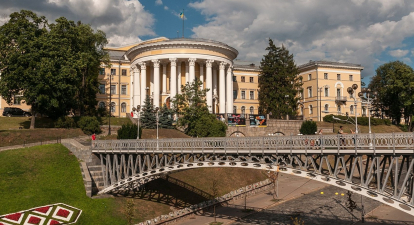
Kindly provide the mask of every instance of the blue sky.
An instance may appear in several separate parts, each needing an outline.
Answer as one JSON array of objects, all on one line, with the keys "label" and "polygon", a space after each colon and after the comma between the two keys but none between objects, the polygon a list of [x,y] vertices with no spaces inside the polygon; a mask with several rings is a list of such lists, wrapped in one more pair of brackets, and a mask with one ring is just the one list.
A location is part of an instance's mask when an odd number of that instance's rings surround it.
[{"label": "blue sky", "polygon": [[365,68],[362,72],[366,84],[379,65],[394,60],[401,60],[413,67],[414,45],[414,0],[343,0],[339,1],[325,0],[262,0],[258,1],[246,0],[89,0],[0,0],[0,25],[6,22],[9,14],[24,8],[45,16],[51,21],[61,16],[74,20],[79,20],[105,32],[109,40],[109,46],[121,46],[152,38],[163,36],[169,38],[177,38],[177,30],[182,37],[182,21],[178,15],[184,9],[185,19],[185,37],[204,38],[223,42],[239,50],[239,59],[254,61],[260,61],[268,44],[268,38],[272,38],[277,46],[284,44],[294,56],[297,65],[313,60],[326,60],[361,64]]}]

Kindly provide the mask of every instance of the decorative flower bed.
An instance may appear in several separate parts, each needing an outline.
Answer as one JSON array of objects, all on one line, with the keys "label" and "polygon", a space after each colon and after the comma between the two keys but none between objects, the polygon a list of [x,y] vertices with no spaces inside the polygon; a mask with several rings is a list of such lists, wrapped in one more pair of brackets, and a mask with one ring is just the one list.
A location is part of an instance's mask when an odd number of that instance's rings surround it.
[{"label": "decorative flower bed", "polygon": [[82,212],[82,210],[76,208],[62,203],[58,203],[52,205],[42,206],[18,212],[4,215],[0,215],[0,225],[13,225],[17,224],[24,225],[47,225],[68,224],[72,224],[76,223],[78,219]]}]

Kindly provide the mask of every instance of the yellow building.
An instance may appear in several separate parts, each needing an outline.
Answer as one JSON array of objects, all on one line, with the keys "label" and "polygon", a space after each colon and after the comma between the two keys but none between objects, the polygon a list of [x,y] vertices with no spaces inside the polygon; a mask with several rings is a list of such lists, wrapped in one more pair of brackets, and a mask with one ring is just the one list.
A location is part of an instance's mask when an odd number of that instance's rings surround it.
[{"label": "yellow building", "polygon": [[[220,42],[202,39],[190,39],[186,38],[170,39],[162,37],[127,46],[107,49],[109,53],[111,66],[103,65],[99,75],[100,85],[100,92],[97,96],[98,107],[109,108],[112,101],[112,116],[123,117],[138,105],[143,105],[147,94],[152,98],[154,105],[160,107],[164,104],[170,105],[170,101],[176,94],[181,92],[180,86],[197,78],[203,82],[203,88],[209,88],[206,99],[211,113],[221,113],[258,114],[259,103],[258,98],[258,76],[260,71],[258,62],[250,62],[237,60],[238,52],[235,48]],[[299,114],[304,116],[304,119],[318,121],[327,114],[344,114],[348,111],[352,116],[356,111],[361,112],[361,106],[359,102],[355,111],[352,100],[345,90],[355,83],[359,85],[361,80],[360,71],[364,68],[355,64],[315,61],[310,61],[309,63],[299,66],[300,75],[303,76],[303,90],[300,110]],[[14,106],[27,110],[31,109],[21,101],[15,100]],[[4,100],[0,98],[0,116],[4,108],[8,106]],[[357,92],[361,91],[359,86]]]},{"label": "yellow building", "polygon": [[[305,120],[321,121],[325,115],[331,114],[338,115],[346,115],[346,113],[354,117],[356,112],[359,117],[367,112],[361,108],[361,102],[358,100],[355,107],[354,97],[358,98],[357,94],[361,91],[361,70],[363,70],[362,66],[358,64],[343,63],[322,61],[309,61],[311,62],[299,66],[299,75],[303,77],[302,82],[303,92],[300,93],[302,107],[299,107],[300,111],[299,115],[303,115]],[[358,86],[353,95],[348,94],[347,89],[354,84],[357,84]]]}]

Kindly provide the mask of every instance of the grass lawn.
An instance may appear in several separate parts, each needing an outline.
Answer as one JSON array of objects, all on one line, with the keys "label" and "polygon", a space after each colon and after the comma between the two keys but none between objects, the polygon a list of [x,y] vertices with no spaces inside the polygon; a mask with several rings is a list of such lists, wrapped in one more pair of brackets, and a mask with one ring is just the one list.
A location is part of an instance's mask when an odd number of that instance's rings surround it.
[{"label": "grass lawn", "polygon": [[81,129],[61,129],[51,128],[49,129],[36,129],[32,130],[28,129],[18,130],[0,130],[0,147],[10,146],[15,145],[20,145],[26,143],[31,143],[43,141],[55,140],[58,138],[67,138],[76,137],[80,136],[84,134]]},{"label": "grass lawn", "polygon": [[[355,125],[347,123],[347,124],[336,123],[320,122],[316,122],[318,126],[319,127],[323,127],[330,128],[334,127],[334,133],[335,135],[338,131],[340,126],[343,126],[343,130],[347,133],[351,133],[350,130],[351,128],[354,132],[355,130]],[[400,132],[404,132],[397,126],[393,125],[387,126],[389,125],[379,125],[375,126],[371,125],[371,132],[374,133],[385,133]],[[369,126],[366,126],[358,125],[359,130],[363,133],[368,133],[369,131]]]},{"label": "grass lawn", "polygon": [[[18,128],[21,127],[24,129],[29,129],[30,127],[31,118],[25,117],[0,117],[0,130],[20,129]],[[35,127],[38,128],[53,128],[54,126],[54,120],[50,118],[43,117],[41,118],[36,118],[35,123]]]},{"label": "grass lawn", "polygon": [[[0,197],[1,201],[0,214],[1,215],[44,205],[56,203],[65,203],[83,210],[77,224],[99,224],[118,225],[128,224],[122,211],[126,203],[125,198],[91,199],[86,196],[78,161],[64,146],[58,144],[32,147],[25,149],[9,150],[0,153]],[[155,202],[150,202],[140,199],[136,207],[137,212],[135,221],[142,221],[170,211],[168,206]]]}]

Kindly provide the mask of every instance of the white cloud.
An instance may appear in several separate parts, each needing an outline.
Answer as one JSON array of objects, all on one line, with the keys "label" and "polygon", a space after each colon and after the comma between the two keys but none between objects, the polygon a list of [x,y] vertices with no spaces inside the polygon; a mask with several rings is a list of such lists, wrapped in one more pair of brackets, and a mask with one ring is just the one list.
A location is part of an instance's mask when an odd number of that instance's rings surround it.
[{"label": "white cloud", "polygon": [[162,0],[156,0],[155,3],[157,5],[162,5],[163,4]]},{"label": "white cloud", "polygon": [[[143,5],[137,0],[130,1],[128,0],[38,0],[34,5],[32,0],[22,0],[20,1],[13,1],[13,3],[5,3],[0,9],[0,15],[10,15],[11,13],[22,9],[26,9],[34,11],[39,15],[43,15],[47,17],[49,22],[53,22],[57,17],[63,16],[71,20],[77,21],[79,20],[86,24],[90,24],[95,29],[99,29],[105,32],[109,41],[110,46],[114,45],[118,46],[121,42],[126,44],[140,41],[138,36],[147,35],[155,35],[153,28],[155,20],[152,14],[145,10]],[[8,21],[2,16],[0,16],[0,25]]]},{"label": "white cloud", "polygon": [[169,10],[168,6],[164,6],[164,10]]},{"label": "white cloud", "polygon": [[375,57],[387,49],[404,48],[402,41],[406,38],[414,35],[414,2],[401,0],[390,1],[386,0],[350,0],[336,1],[334,5],[331,0],[263,0],[259,1],[243,0],[201,0],[201,1],[188,4],[202,13],[207,19],[207,23],[193,28],[194,37],[208,38],[218,40],[228,44],[239,50],[239,58],[259,61],[265,53],[265,49],[268,44],[267,38],[271,37],[276,45],[284,44],[295,57],[297,64],[305,63],[311,60],[329,60],[362,64],[365,68],[363,72],[366,76],[374,73]]},{"label": "white cloud", "polygon": [[405,50],[397,49],[396,50],[392,50],[388,52],[391,56],[398,58],[400,58],[406,56],[409,52],[409,50]]}]

